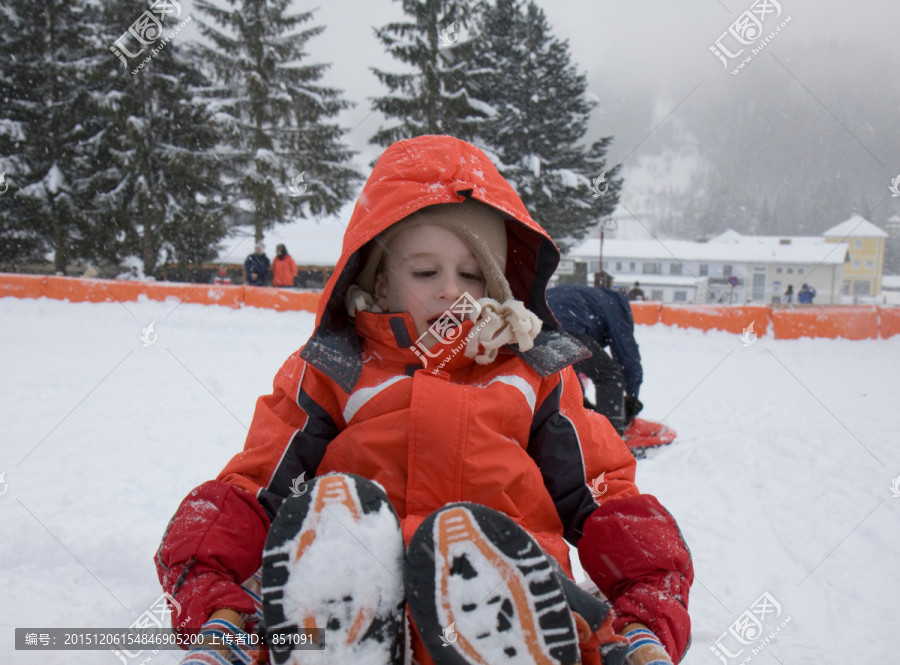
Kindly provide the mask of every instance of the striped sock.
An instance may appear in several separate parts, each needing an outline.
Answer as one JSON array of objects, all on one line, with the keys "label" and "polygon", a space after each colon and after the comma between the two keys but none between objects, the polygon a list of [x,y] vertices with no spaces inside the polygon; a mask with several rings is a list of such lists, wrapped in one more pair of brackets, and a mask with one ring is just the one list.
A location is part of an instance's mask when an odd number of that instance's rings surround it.
[{"label": "striped sock", "polygon": [[628,665],[673,665],[667,653],[659,639],[649,630],[645,628],[635,628],[623,634],[630,642],[626,658]]}]

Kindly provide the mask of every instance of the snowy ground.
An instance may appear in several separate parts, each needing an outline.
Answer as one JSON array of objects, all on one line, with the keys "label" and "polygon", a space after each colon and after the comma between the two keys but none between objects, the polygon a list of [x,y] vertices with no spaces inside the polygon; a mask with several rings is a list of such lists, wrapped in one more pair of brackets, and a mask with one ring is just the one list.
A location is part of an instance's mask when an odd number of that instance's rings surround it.
[{"label": "snowy ground", "polygon": [[[892,498],[891,481],[900,474],[900,450],[889,420],[897,402],[900,337],[885,341],[806,340],[780,341],[763,338],[745,349],[736,335],[640,326],[638,334],[645,365],[644,414],[677,428],[679,441],[638,463],[638,482],[644,491],[656,494],[677,518],[693,552],[697,576],[691,600],[695,642],[685,662],[691,665],[750,662],[795,664],[900,663],[894,633],[900,593],[900,498]],[[13,627],[127,627],[160,596],[151,558],[169,517],[187,490],[213,476],[241,445],[258,394],[267,393],[280,362],[310,335],[312,314],[155,303],[81,304],[0,298],[0,398],[0,469],[7,485],[0,484],[0,582],[8,601],[0,606],[0,663],[117,663],[111,651],[13,651]],[[758,625],[741,618],[765,592],[778,604]],[[145,349],[139,337],[152,320],[158,339]],[[718,641],[726,649],[740,656],[718,659],[709,648]],[[152,662],[177,663],[178,652],[161,652]],[[734,623],[746,646],[726,633]]]}]

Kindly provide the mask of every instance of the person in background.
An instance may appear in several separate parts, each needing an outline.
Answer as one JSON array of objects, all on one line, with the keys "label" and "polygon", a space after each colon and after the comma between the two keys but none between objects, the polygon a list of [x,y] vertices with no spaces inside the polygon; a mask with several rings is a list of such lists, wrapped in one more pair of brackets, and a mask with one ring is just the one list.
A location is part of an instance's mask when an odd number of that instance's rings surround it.
[{"label": "person in background", "polygon": [[[634,322],[628,299],[622,294],[613,290],[611,277],[604,274],[601,288],[578,285],[562,285],[547,290],[547,300],[552,312],[564,330],[578,338],[592,353],[591,357],[575,363],[574,368],[579,375],[587,377],[594,384],[595,396],[593,405],[588,399],[586,406],[605,416],[621,436],[643,406],[638,397],[643,375],[639,348],[634,336]],[[604,350],[610,348],[611,355]]]},{"label": "person in background", "polygon": [[213,280],[213,284],[231,284],[231,279],[228,275],[227,269],[224,264],[219,264],[217,272]]},{"label": "person in background", "polygon": [[638,281],[635,281],[633,287],[628,293],[628,299],[632,301],[639,300],[644,301],[646,300],[645,295]]},{"label": "person in background", "polygon": [[264,247],[262,243],[257,243],[254,253],[249,255],[245,261],[244,266],[244,280],[246,284],[256,286],[264,286],[267,278],[270,265],[270,261],[264,252]]},{"label": "person in background", "polygon": [[816,295],[816,290],[808,286],[808,284],[804,283],[801,288],[797,295],[797,302],[803,304],[812,304],[813,300]]},{"label": "person in background", "polygon": [[284,244],[278,244],[276,248],[276,256],[272,263],[272,271],[273,273],[272,286],[279,287],[292,287],[298,271],[297,266],[294,260],[287,251]]},{"label": "person in background", "polygon": [[793,285],[788,284],[785,292],[782,298],[782,302],[785,304],[791,304],[793,299]]}]

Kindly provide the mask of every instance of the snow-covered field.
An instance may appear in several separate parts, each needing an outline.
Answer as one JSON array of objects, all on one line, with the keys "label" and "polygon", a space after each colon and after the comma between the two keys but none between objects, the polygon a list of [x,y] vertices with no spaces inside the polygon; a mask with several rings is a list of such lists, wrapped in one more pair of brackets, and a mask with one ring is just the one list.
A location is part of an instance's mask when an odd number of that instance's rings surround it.
[{"label": "snow-covered field", "polygon": [[[884,341],[809,340],[777,341],[764,337],[745,349],[737,335],[641,326],[638,331],[646,375],[642,396],[646,417],[665,421],[680,432],[676,443],[638,462],[638,485],[659,497],[679,521],[693,553],[697,576],[690,599],[695,641],[685,662],[690,665],[749,662],[805,665],[900,662],[895,630],[900,604],[900,498],[893,498],[891,483],[900,473],[900,451],[892,425],[900,366],[900,337]],[[184,494],[215,474],[241,445],[258,395],[267,393],[280,362],[307,339],[313,324],[312,314],[155,303],[82,304],[0,298],[0,474],[0,584],[6,600],[0,606],[0,663],[117,663],[111,651],[14,651],[13,627],[127,627],[161,595],[151,559],[166,524]],[[152,321],[157,338],[146,348],[139,337]],[[178,663],[179,652],[161,652],[152,663]],[[709,647],[719,644],[738,656],[717,658]],[[732,625],[748,645],[727,632]],[[772,612],[760,611],[761,596]]]}]

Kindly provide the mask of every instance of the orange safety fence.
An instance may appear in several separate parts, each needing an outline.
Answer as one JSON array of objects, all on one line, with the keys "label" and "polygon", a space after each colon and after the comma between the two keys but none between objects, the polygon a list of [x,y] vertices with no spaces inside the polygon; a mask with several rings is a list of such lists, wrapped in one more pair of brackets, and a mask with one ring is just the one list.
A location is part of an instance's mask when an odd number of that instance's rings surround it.
[{"label": "orange safety fence", "polygon": [[[886,338],[900,334],[900,308],[869,306],[802,306],[794,308],[772,308],[765,306],[666,305],[652,302],[635,302],[631,304],[635,323],[639,325],[663,324],[705,330],[720,330],[740,335],[753,323],[753,332],[760,338],[770,330],[776,339],[795,339],[803,337],[847,338],[852,340]],[[0,273],[0,297],[35,298],[45,297],[73,302],[114,302],[137,301],[141,296],[157,301],[175,297],[182,302],[238,308],[244,306],[275,309],[281,311],[316,311],[320,297],[319,292],[301,292],[278,288],[229,285],[89,279],[51,276]]]},{"label": "orange safety fence", "polygon": [[226,306],[236,308],[247,306],[285,310],[315,312],[319,298],[319,293],[302,292],[266,287],[252,287],[240,285],[222,285],[187,283],[127,281],[121,280],[87,279],[55,276],[0,274],[0,297],[37,298],[43,297],[74,302],[117,302],[137,301],[141,296],[157,301],[174,298],[186,303]]},{"label": "orange safety fence", "polygon": [[877,307],[879,315],[879,330],[882,338],[886,339],[894,335],[900,334],[900,307]]},{"label": "orange safety fence", "polygon": [[775,310],[771,312],[774,336],[778,339],[795,339],[803,337],[815,337],[844,338],[854,340],[879,338],[879,321],[878,308],[871,306],[823,306]]},{"label": "orange safety fence", "polygon": [[660,314],[662,307],[662,303],[652,302],[632,302],[630,303],[635,325],[654,325],[660,322]]},{"label": "orange safety fence", "polygon": [[666,325],[672,325],[688,328],[698,328],[704,330],[720,330],[737,334],[742,334],[752,323],[754,333],[758,336],[766,335],[770,312],[769,308],[765,306],[730,306],[704,305],[692,305],[688,306],[661,306],[660,322]]}]

